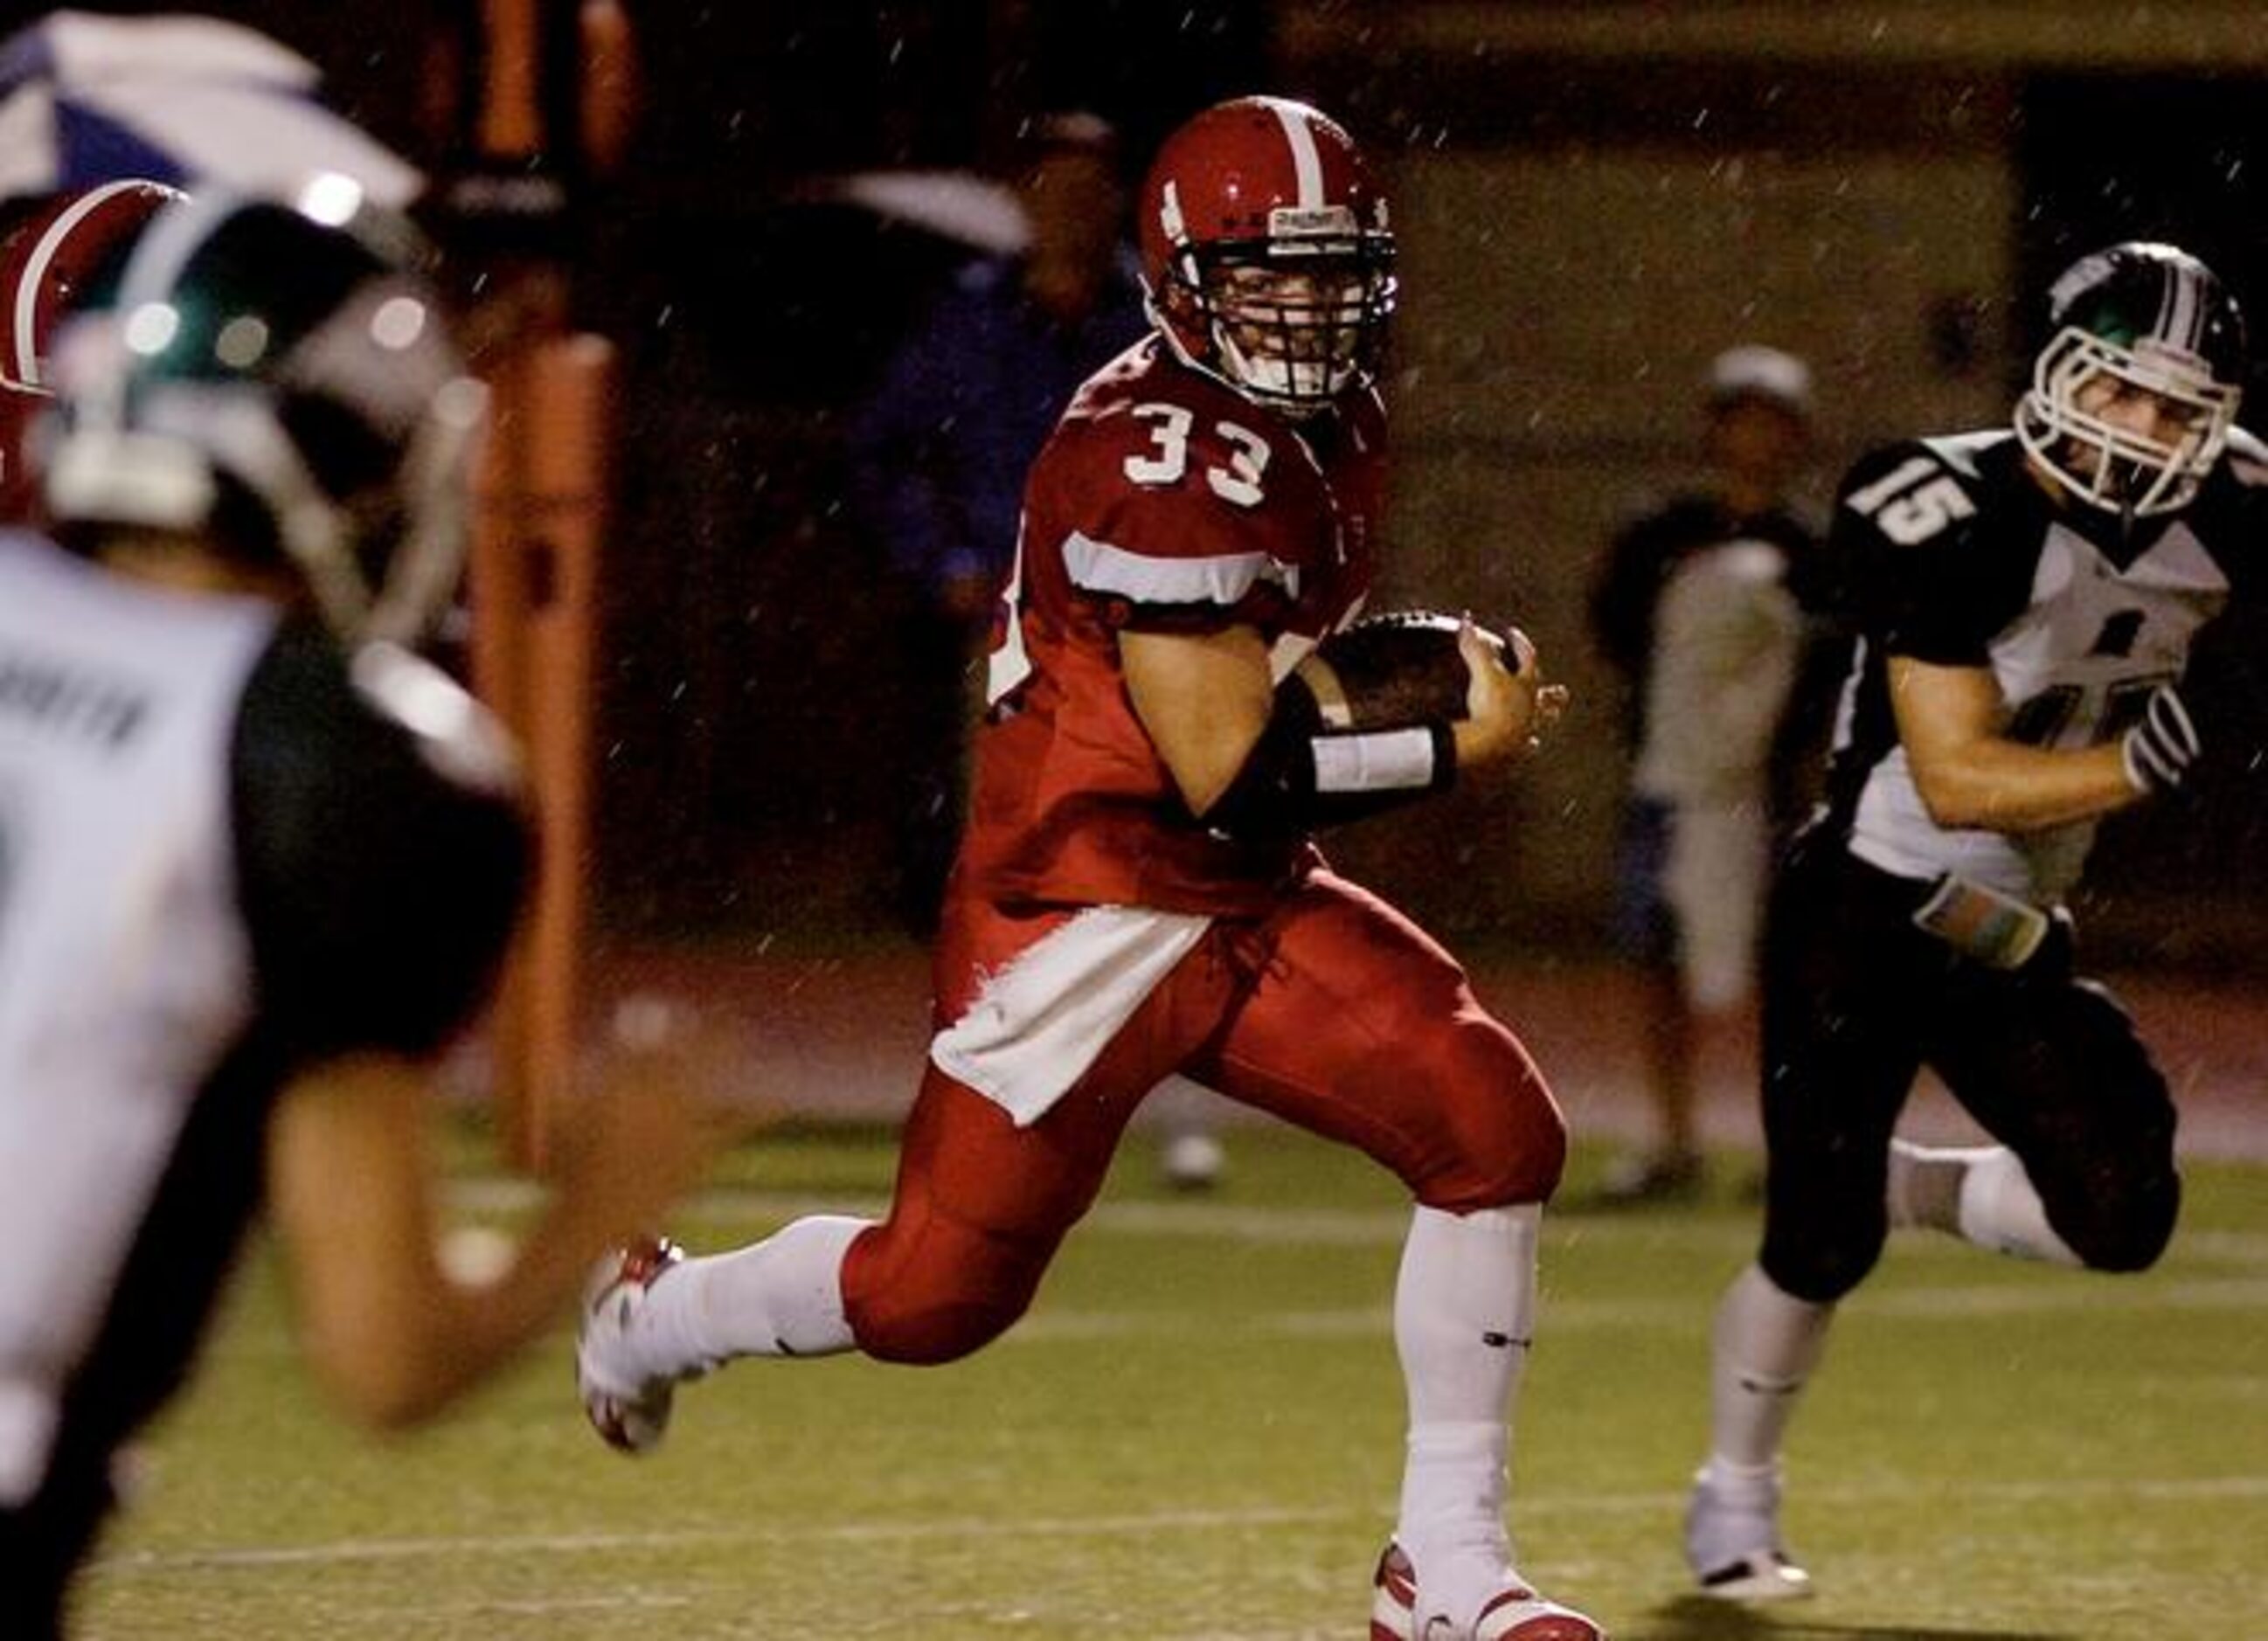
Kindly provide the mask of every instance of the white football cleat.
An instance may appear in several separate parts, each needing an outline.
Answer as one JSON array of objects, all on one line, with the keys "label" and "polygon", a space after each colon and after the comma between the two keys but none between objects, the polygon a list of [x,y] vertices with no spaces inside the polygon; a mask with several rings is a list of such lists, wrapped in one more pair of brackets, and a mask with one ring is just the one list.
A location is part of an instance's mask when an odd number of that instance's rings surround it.
[{"label": "white football cleat", "polygon": [[1812,1593],[1810,1575],[1778,1549],[1752,1552],[1698,1576],[1699,1593],[1713,1599],[1739,1603],[1764,1603],[1808,1598]]},{"label": "white football cleat", "polygon": [[625,1453],[643,1454],[659,1446],[670,1418],[676,1378],[644,1377],[619,1369],[609,1361],[653,1284],[685,1259],[683,1249],[664,1238],[642,1239],[611,1254],[599,1263],[586,1289],[577,1346],[578,1387],[589,1420],[601,1439]]},{"label": "white football cleat", "polygon": [[1752,1478],[1726,1478],[1706,1467],[1697,1476],[1686,1518],[1686,1553],[1702,1595],[1746,1604],[1803,1599],[1812,1593],[1811,1577],[1786,1551],[1778,1533],[1779,1479],[1776,1469]]},{"label": "white football cleat", "polygon": [[1418,1611],[1424,1598],[1413,1562],[1398,1543],[1389,1542],[1381,1556],[1375,1575],[1370,1641],[1606,1641],[1606,1631],[1587,1616],[1541,1597],[1508,1567],[1503,1571],[1502,1586],[1484,1601],[1469,1626],[1439,1611],[1420,1619]]}]

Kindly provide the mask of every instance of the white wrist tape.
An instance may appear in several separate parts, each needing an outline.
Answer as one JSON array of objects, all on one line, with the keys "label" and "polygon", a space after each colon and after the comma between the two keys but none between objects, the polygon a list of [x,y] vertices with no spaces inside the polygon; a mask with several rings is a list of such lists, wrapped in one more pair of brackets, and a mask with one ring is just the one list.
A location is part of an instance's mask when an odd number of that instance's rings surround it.
[{"label": "white wrist tape", "polygon": [[1423,789],[1433,784],[1436,767],[1434,734],[1430,728],[1421,726],[1399,730],[1315,737],[1311,743],[1314,769],[1314,787],[1318,793],[1343,793]]}]

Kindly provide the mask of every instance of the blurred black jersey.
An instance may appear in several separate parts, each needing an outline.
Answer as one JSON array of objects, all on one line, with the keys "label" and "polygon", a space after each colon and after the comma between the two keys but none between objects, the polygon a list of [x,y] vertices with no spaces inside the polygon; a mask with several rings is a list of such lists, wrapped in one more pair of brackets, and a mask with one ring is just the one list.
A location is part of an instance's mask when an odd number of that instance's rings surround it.
[{"label": "blurred black jersey", "polygon": [[261,1187],[263,1132],[276,1092],[298,1067],[354,1049],[431,1052],[453,1034],[482,1002],[518,913],[529,855],[507,745],[478,706],[438,673],[400,651],[376,647],[349,661],[326,633],[255,600],[178,593],[107,573],[30,534],[0,533],[0,1559],[11,1584],[69,1556],[101,1515],[111,1451],[179,1382]]}]

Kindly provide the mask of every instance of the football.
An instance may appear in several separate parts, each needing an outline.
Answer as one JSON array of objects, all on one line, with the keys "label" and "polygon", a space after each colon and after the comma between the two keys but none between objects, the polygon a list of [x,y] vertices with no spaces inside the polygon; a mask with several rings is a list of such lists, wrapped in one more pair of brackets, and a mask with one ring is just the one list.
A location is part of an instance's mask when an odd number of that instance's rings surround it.
[{"label": "football", "polygon": [[[1465,717],[1470,676],[1458,644],[1461,616],[1428,610],[1409,610],[1369,616],[1325,638],[1296,669],[1329,728],[1360,731]],[[1506,631],[1481,625],[1482,635],[1502,650],[1510,648]]]}]

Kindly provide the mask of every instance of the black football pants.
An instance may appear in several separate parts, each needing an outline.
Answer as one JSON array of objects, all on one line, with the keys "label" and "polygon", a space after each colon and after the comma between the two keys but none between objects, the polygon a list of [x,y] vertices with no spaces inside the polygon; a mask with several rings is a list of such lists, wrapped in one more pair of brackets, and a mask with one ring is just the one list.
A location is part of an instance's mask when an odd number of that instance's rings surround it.
[{"label": "black football pants", "polygon": [[2090,1268],[2136,1270],[2153,1263],[2171,1235],[2180,1197],[2172,1146],[2176,1116],[2165,1083],[2122,1008],[2103,987],[2075,975],[2069,924],[2064,919],[2021,969],[1997,969],[1961,953],[1911,921],[1932,886],[1886,873],[1852,857],[1835,836],[1799,839],[1776,885],[1767,922],[1764,962],[1763,1115],[1769,1159],[1762,1268],[1782,1290],[1813,1303],[1832,1303],[1859,1284],[1879,1257],[1888,1228],[1885,1196],[1889,1139],[1920,1069],[1930,1067],[1985,1130],[2021,1158],[2057,1233]]}]

